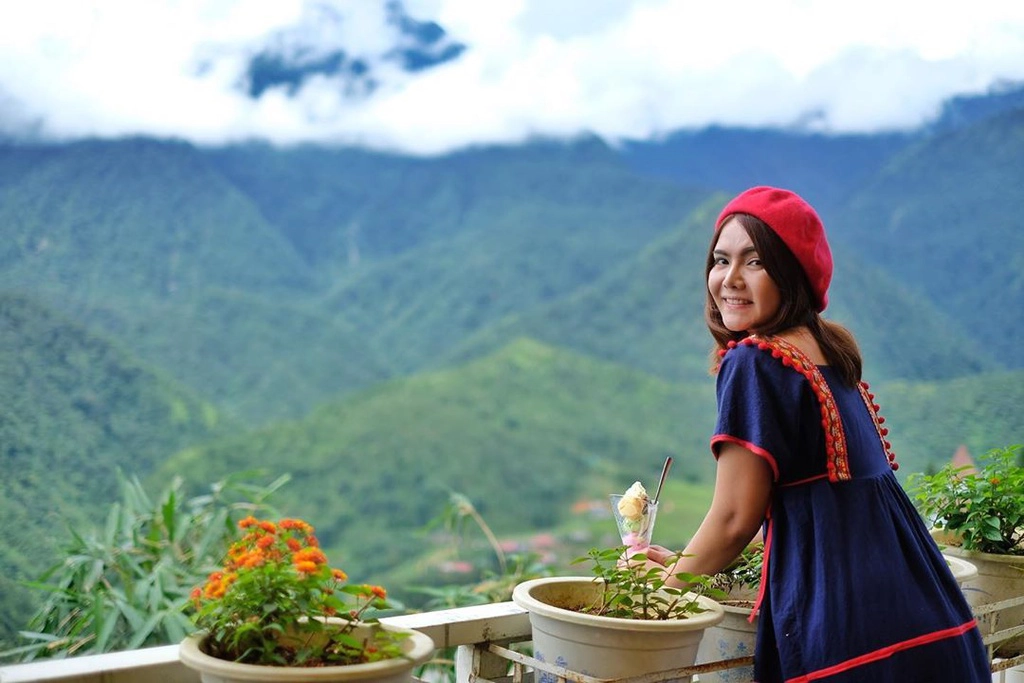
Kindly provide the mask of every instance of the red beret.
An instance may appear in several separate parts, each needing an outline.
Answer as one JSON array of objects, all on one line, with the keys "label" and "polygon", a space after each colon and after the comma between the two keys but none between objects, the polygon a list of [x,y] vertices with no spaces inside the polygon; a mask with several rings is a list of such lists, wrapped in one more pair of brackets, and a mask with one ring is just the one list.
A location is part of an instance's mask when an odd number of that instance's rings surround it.
[{"label": "red beret", "polygon": [[797,194],[787,190],[766,186],[757,186],[744,191],[729,202],[720,213],[716,223],[717,230],[731,214],[743,213],[756,217],[769,226],[783,241],[795,256],[805,272],[817,301],[819,313],[826,308],[828,301],[827,292],[833,272],[833,261],[822,222],[815,210]]}]

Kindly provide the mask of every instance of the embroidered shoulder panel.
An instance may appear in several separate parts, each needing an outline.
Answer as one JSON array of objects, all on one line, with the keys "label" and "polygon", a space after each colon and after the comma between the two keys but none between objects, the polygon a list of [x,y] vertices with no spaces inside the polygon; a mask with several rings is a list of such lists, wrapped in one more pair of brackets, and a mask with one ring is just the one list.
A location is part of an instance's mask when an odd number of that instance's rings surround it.
[{"label": "embroidered shoulder panel", "polygon": [[850,471],[846,439],[839,410],[830,388],[818,368],[799,348],[779,338],[764,338],[752,335],[737,342],[729,342],[729,349],[739,344],[749,345],[770,353],[784,365],[803,375],[810,384],[819,404],[821,413],[821,422],[825,435],[826,459],[829,480],[833,482],[849,480],[853,477]]}]

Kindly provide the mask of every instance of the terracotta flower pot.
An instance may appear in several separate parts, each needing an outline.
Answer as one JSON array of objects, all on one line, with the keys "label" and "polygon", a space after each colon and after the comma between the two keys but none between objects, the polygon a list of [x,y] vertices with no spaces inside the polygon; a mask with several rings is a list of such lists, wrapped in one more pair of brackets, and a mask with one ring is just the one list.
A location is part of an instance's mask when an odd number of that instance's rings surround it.
[{"label": "terracotta flower pot", "polygon": [[[624,619],[590,615],[578,610],[583,606],[594,603],[603,586],[590,577],[550,577],[523,582],[514,588],[512,600],[529,613],[535,658],[583,674],[606,679],[623,678],[686,667],[695,663],[698,646],[706,629],[724,619],[724,609],[716,602],[704,597],[697,598],[705,612],[679,619],[661,620]],[[539,671],[538,683],[554,682],[555,676]]]},{"label": "terracotta flower pot", "polygon": [[[383,625],[379,627],[393,631],[406,632],[410,635],[403,642],[404,657],[371,663],[320,667],[286,667],[237,663],[213,657],[202,651],[202,634],[187,637],[179,646],[179,658],[184,665],[199,672],[202,683],[250,683],[264,681],[298,682],[303,681],[344,681],[352,683],[407,683],[413,680],[413,669],[428,660],[435,648],[432,639],[420,632],[407,629],[399,629]],[[359,626],[353,634],[366,636],[372,634],[372,626]]]}]

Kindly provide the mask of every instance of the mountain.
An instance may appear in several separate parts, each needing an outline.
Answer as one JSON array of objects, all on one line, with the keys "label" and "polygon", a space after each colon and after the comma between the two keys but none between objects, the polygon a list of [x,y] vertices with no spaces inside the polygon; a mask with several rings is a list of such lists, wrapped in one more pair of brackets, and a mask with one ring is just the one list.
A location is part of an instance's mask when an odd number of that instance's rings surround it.
[{"label": "mountain", "polygon": [[889,437],[901,466],[900,475],[936,469],[949,462],[959,444],[965,444],[970,452],[979,455],[991,449],[1023,443],[1024,421],[1019,407],[1024,404],[1024,370],[988,373],[933,382],[884,382],[870,385],[890,429]]},{"label": "mountain", "polygon": [[941,134],[912,146],[897,156],[858,190],[835,220],[837,234],[866,261],[897,278],[912,293],[942,308],[961,329],[967,330],[1008,368],[1024,368],[1024,358],[1017,352],[1016,341],[1024,332],[1024,318],[1020,314],[1024,293],[1024,236],[1019,224],[1024,209],[1024,107],[953,132]]},{"label": "mountain", "polygon": [[60,146],[12,146],[0,158],[0,221],[5,239],[0,250],[0,288],[27,292],[123,342],[137,355],[240,419],[252,422],[302,414],[323,398],[335,396],[390,376],[391,370],[339,314],[326,315],[303,303],[312,299],[314,276],[303,257],[247,196],[231,184],[198,149],[178,142],[133,139],[108,142],[93,141]]},{"label": "mountain", "polygon": [[[471,335],[442,358],[457,361],[492,351],[507,339],[526,335],[548,343],[640,369],[669,380],[699,381],[708,375],[711,339],[703,318],[705,262],[713,223],[727,196],[719,195],[708,200],[679,227],[589,285],[525,313],[509,315]],[[911,292],[889,274],[869,265],[856,253],[840,246],[836,251],[836,271],[826,316],[850,328],[858,338],[869,378],[936,379],[975,374],[1004,367],[983,346],[958,327],[945,312]]]},{"label": "mountain", "polygon": [[810,199],[828,224],[842,211],[845,203],[893,158],[910,145],[921,143],[927,145],[934,136],[981,124],[995,117],[1024,108],[1024,81],[1008,81],[995,85],[986,92],[951,97],[944,103],[935,119],[916,129],[900,132],[849,134],[818,133],[794,129],[738,128],[717,126],[680,130],[652,140],[628,140],[618,147],[623,159],[637,173],[673,180],[683,185],[719,189],[733,195],[751,186],[764,184],[789,188]]},{"label": "mountain", "polygon": [[304,415],[318,403],[369,386],[393,375],[393,367],[343,313],[329,314],[301,299],[284,300],[239,290],[208,288],[189,297],[173,298],[133,295],[107,296],[77,310],[78,318],[130,344],[134,353],[153,364],[172,372],[176,380],[187,386],[237,420],[252,425]]},{"label": "mountain", "polygon": [[17,582],[33,578],[54,560],[68,524],[85,519],[102,510],[117,493],[116,470],[143,475],[184,446],[239,427],[224,421],[218,410],[168,379],[164,374],[138,362],[119,345],[88,330],[59,313],[27,297],[0,292],[0,445],[4,476],[0,478],[0,514],[7,530],[0,551],[0,641],[25,625],[30,598]]},{"label": "mountain", "polygon": [[677,457],[673,475],[681,480],[706,481],[713,466],[706,442],[714,412],[712,381],[689,386],[674,385],[622,366],[602,362],[522,338],[487,356],[463,365],[386,382],[335,403],[324,404],[306,417],[188,449],[167,460],[153,477],[159,481],[176,472],[197,485],[216,480],[223,474],[253,468],[265,471],[269,479],[288,471],[293,478],[274,500],[286,513],[318,520],[318,537],[358,573],[371,571],[376,575],[402,563],[431,541],[420,534],[421,526],[442,512],[451,491],[464,493],[477,503],[481,514],[498,533],[523,532],[551,527],[563,520],[591,472],[613,470],[626,485],[636,477],[654,477],[668,454]]},{"label": "mountain", "polygon": [[[483,147],[432,158],[405,157],[354,149],[305,146],[279,149],[263,145],[241,145],[205,151],[213,164],[260,208],[261,213],[285,235],[309,263],[315,264],[332,282],[360,276],[360,267],[472,232],[487,240],[500,240],[512,230],[523,228],[578,235],[590,223],[596,223],[584,239],[610,240],[633,250],[674,221],[707,191],[641,178],[631,171],[611,148],[594,137],[570,142],[538,142],[516,147]],[[566,219],[575,216],[573,225],[564,225]]]},{"label": "mountain", "polygon": [[733,195],[751,186],[770,185],[792,189],[810,200],[828,224],[832,215],[855,190],[881,168],[893,156],[920,137],[920,133],[855,134],[833,135],[784,130],[727,128],[713,126],[704,129],[679,131],[659,140],[626,142],[621,149],[622,158],[631,168],[640,173],[673,180],[683,185],[721,190]]},{"label": "mountain", "polygon": [[185,144],[142,139],[116,141],[87,141],[60,146],[12,147],[0,154],[0,222],[5,237],[0,244],[0,286],[39,288],[81,301],[127,292],[178,298],[211,285],[259,291],[301,290],[311,284],[305,264],[288,242],[263,220],[253,203],[223,178],[194,147]]},{"label": "mountain", "polygon": [[1024,108],[1024,81],[1015,81],[1009,80],[996,83],[982,94],[962,95],[952,97],[943,103],[941,110],[936,119],[924,128],[931,134],[951,131],[976,124],[1010,111]]},{"label": "mountain", "polygon": [[[11,238],[0,262],[0,285],[25,290],[125,342],[140,358],[162,368],[228,413],[252,424],[301,415],[317,404],[380,381],[455,359],[478,332],[490,351],[522,333],[671,378],[702,378],[706,363],[697,279],[706,245],[705,227],[724,193],[704,207],[701,219],[690,214],[714,193],[636,174],[610,147],[593,138],[567,143],[539,142],[521,147],[476,149],[430,159],[310,146],[279,149],[254,144],[203,150],[179,143],[137,139],[46,147],[12,147],[0,160],[0,225]],[[882,267],[876,254],[862,251],[864,226],[877,217],[853,221],[863,202],[859,198],[827,220],[839,258],[833,307],[828,313],[854,328],[878,377],[935,379],[1005,366],[976,334],[977,322],[948,307],[950,299],[921,290],[922,275],[908,283],[897,263]],[[838,148],[806,135],[800,145],[834,150],[787,157],[793,174],[831,176],[814,164],[857,141],[848,137]],[[906,147],[890,164],[925,153],[946,139],[942,136]],[[928,186],[901,188],[900,201],[927,201]],[[654,245],[689,220],[692,228],[673,245]],[[167,259],[168,233],[181,236],[178,257]],[[726,170],[728,154],[706,167],[709,179]],[[669,250],[638,266],[633,258],[651,248]],[[963,185],[961,201],[978,203],[973,186]],[[179,277],[170,288],[167,263],[174,261]],[[960,271],[970,274],[979,266],[961,258]],[[886,143],[876,141],[864,155],[875,156]],[[955,154],[976,153],[962,144]]]},{"label": "mountain", "polygon": [[[359,270],[323,298],[324,309],[334,314],[347,314],[403,373],[433,363],[470,334],[505,315],[521,314],[587,285],[630,258],[654,238],[677,225],[707,194],[639,179],[617,167],[579,165],[574,173],[556,179],[550,164],[538,161],[536,170],[512,167],[519,184],[536,183],[544,189],[520,191],[512,181],[496,179],[490,193],[464,206],[462,231]],[[510,169],[498,163],[502,173],[510,175]],[[480,178],[487,172],[482,169],[473,175]]]}]

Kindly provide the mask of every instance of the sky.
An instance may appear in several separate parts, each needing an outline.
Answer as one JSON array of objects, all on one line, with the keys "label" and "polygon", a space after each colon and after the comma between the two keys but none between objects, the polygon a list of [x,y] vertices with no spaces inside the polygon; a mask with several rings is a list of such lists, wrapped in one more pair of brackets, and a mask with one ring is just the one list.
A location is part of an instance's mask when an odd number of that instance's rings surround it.
[{"label": "sky", "polygon": [[[431,50],[460,45],[458,57],[411,71],[394,54],[411,42],[382,0],[0,0],[0,136],[40,140],[149,135],[215,145],[258,139],[280,144],[320,142],[431,156],[478,144],[515,144],[531,138],[596,134],[609,141],[655,139],[676,130],[710,126],[789,127],[828,133],[872,132],[912,128],[931,120],[948,97],[983,93],[1024,79],[1024,3],[1020,0],[860,0],[855,3],[827,0],[403,0],[402,13],[420,23],[436,22],[445,32]],[[252,61],[261,55],[282,68],[312,64],[340,51],[364,72],[310,73],[299,82],[252,88]]]}]

